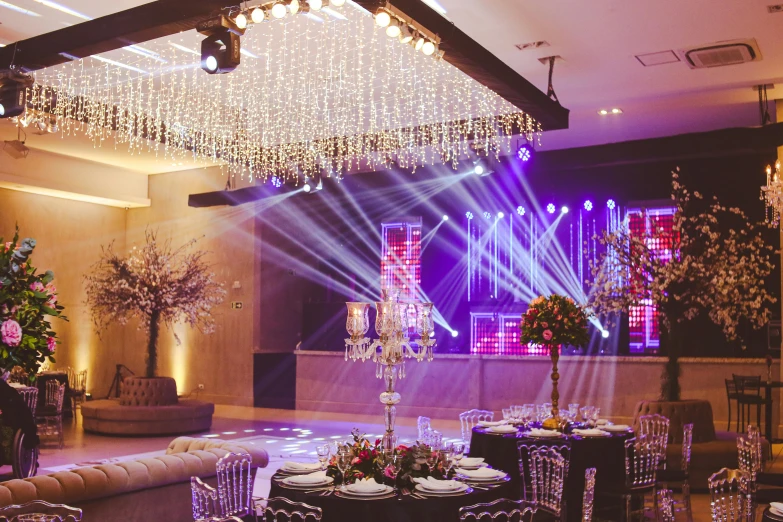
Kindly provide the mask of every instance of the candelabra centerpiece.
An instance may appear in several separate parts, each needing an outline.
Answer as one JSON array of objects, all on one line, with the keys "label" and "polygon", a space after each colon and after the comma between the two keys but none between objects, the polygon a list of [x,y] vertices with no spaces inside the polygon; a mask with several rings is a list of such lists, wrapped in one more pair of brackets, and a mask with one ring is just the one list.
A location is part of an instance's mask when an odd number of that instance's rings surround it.
[{"label": "candelabra centerpiece", "polygon": [[765,202],[766,210],[766,222],[773,226],[778,226],[780,222],[780,216],[783,209],[783,182],[780,175],[781,165],[779,160],[775,162],[774,170],[769,164],[766,168],[766,185],[761,187],[761,200]]},{"label": "candelabra centerpiece", "polygon": [[[381,443],[386,450],[396,448],[396,437],[393,432],[396,418],[396,404],[400,402],[401,396],[395,389],[395,380],[405,378],[405,360],[413,357],[417,362],[433,360],[432,349],[436,341],[432,336],[434,331],[433,312],[433,303],[416,302],[412,303],[400,302],[398,291],[383,289],[382,300],[375,303],[376,309],[375,330],[379,337],[373,340],[366,336],[369,329],[369,314],[370,303],[354,302],[346,302],[348,308],[346,327],[350,337],[345,340],[346,346],[345,359],[365,361],[371,359],[376,365],[376,377],[385,381],[385,389],[380,395],[380,401],[385,407],[385,420],[386,430]],[[410,340],[411,329],[420,338],[415,341]]]}]

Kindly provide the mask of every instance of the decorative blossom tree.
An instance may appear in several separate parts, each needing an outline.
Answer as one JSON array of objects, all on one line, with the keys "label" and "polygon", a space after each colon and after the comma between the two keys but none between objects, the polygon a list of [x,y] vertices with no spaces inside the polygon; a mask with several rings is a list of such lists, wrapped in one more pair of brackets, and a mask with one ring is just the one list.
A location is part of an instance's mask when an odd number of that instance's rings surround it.
[{"label": "decorative blossom tree", "polygon": [[181,320],[205,333],[214,332],[214,321],[211,314],[211,309],[222,302],[225,294],[221,284],[214,281],[214,275],[204,259],[207,252],[202,250],[190,251],[196,240],[192,240],[177,249],[172,249],[170,239],[159,244],[155,232],[146,231],[146,244],[138,250],[135,246],[128,257],[118,255],[111,244],[103,250],[101,258],[93,267],[93,272],[85,276],[88,304],[98,331],[115,322],[124,325],[133,317],[140,319],[140,328],[148,333],[146,377],[155,377],[157,369],[157,345],[161,322],[169,327]]},{"label": "decorative blossom tree", "polygon": [[[661,399],[672,401],[680,400],[679,370],[683,323],[705,311],[713,323],[721,327],[728,341],[739,338],[738,326],[742,320],[757,328],[767,323],[769,311],[765,306],[776,301],[765,289],[765,280],[774,268],[770,260],[772,247],[764,243],[761,234],[762,225],[751,222],[741,209],[722,205],[715,197],[708,203],[699,192],[690,193],[680,181],[678,168],[672,175],[672,198],[677,206],[670,238],[656,231],[638,234],[623,227],[612,233],[605,232],[600,241],[607,249],[593,270],[595,281],[590,297],[590,307],[598,314],[623,312],[642,302],[653,302],[662,314],[661,335],[668,348],[668,361],[662,377]],[[661,250],[662,241],[666,248]]]},{"label": "decorative blossom tree", "polygon": [[28,259],[36,245],[36,240],[28,238],[19,243],[19,234],[17,229],[12,241],[4,243],[0,237],[0,371],[4,372],[19,368],[18,372],[32,382],[41,364],[47,360],[53,363],[57,342],[55,333],[51,328],[48,317],[66,318],[61,314],[63,307],[57,304],[57,292],[53,283],[54,275],[50,270],[38,275]]}]

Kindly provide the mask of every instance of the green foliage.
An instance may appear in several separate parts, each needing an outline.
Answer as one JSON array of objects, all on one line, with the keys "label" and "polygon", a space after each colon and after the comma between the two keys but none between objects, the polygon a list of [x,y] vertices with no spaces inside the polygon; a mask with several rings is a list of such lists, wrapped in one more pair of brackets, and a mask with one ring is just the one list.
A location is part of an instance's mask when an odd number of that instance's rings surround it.
[{"label": "green foliage", "polygon": [[531,343],[549,346],[566,346],[582,347],[588,344],[589,338],[587,331],[587,316],[584,310],[569,297],[554,294],[548,297],[540,296],[531,302],[526,312],[522,316],[522,321],[520,325],[521,335],[520,339],[521,343]]}]

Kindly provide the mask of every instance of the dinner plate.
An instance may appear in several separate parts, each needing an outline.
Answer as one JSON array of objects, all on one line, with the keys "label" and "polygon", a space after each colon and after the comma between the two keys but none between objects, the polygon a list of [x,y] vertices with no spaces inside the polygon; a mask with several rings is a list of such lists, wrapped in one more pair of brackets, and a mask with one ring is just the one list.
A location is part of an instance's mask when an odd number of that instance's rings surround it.
[{"label": "dinner plate", "polygon": [[627,425],[621,424],[617,424],[619,425],[606,425],[601,427],[602,430],[609,432],[626,432],[631,430],[631,427]]},{"label": "dinner plate", "polygon": [[783,512],[780,511],[770,506],[768,515],[769,514],[775,517],[775,520],[779,520],[783,521]]},{"label": "dinner plate", "polygon": [[368,491],[364,492],[360,491],[353,491],[348,489],[348,486],[341,486],[339,490],[343,493],[347,495],[359,497],[370,497],[381,496],[386,495],[393,492],[395,488],[385,485],[379,485],[383,488],[376,491]]},{"label": "dinner plate", "polygon": [[299,475],[315,473],[315,472],[322,471],[322,468],[306,469],[295,469],[287,468],[284,466],[278,469],[278,471],[288,474],[295,475]]},{"label": "dinner plate", "polygon": [[457,471],[459,477],[464,480],[468,480],[474,482],[488,482],[504,480],[509,475],[499,470],[498,474],[494,476],[477,477],[468,475]]},{"label": "dinner plate", "polygon": [[386,486],[385,490],[381,492],[377,492],[369,494],[354,493],[346,490],[345,486],[342,486],[335,490],[335,495],[341,497],[352,499],[374,500],[396,497],[396,493],[393,488]]},{"label": "dinner plate", "polygon": [[476,470],[480,468],[487,467],[489,467],[487,463],[483,462],[475,465],[464,465],[460,463],[458,466],[463,469],[468,470]]},{"label": "dinner plate", "polygon": [[280,480],[279,482],[288,486],[305,489],[310,488],[316,488],[332,484],[335,480],[331,477],[324,477],[322,481],[316,482],[310,482],[306,483],[302,482],[297,482],[294,477],[288,477]]},{"label": "dinner plate", "polygon": [[448,489],[430,487],[429,483],[426,484],[422,483],[416,483],[416,489],[423,489],[432,492],[453,492],[465,489],[465,484],[457,481],[453,481],[452,487]]},{"label": "dinner plate", "polygon": [[533,438],[558,438],[563,436],[562,433],[557,432],[549,433],[540,433],[524,432],[522,435]]},{"label": "dinner plate", "polygon": [[600,433],[572,433],[575,435],[585,438],[603,438],[611,436],[611,434],[605,431],[601,431]]},{"label": "dinner plate", "polygon": [[485,430],[487,433],[502,434],[508,434],[517,433],[518,431],[516,427],[508,425],[501,425],[499,426],[495,426],[486,428]]},{"label": "dinner plate", "polygon": [[424,488],[422,484],[416,484],[415,490],[423,495],[430,496],[455,496],[467,494],[472,492],[472,488],[470,488],[467,484],[461,483],[461,485],[458,489],[450,490],[432,490]]}]

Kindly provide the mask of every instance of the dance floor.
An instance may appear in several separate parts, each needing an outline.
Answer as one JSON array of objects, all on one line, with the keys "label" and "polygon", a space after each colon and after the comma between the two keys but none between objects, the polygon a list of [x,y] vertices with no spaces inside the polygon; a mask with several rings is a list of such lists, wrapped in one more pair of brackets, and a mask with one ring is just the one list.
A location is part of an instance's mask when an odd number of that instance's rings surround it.
[{"label": "dance floor", "polygon": [[[251,440],[263,445],[270,456],[269,467],[259,470],[254,491],[256,496],[265,496],[269,491],[271,475],[287,460],[310,462],[317,461],[315,447],[329,440],[347,438],[354,427],[367,434],[380,436],[383,430],[380,416],[368,416],[302,411],[279,410],[217,405],[211,432],[196,435],[227,440]],[[65,446],[62,451],[50,444],[43,444],[41,452],[39,474],[43,474],[111,461],[131,460],[142,456],[163,454],[173,436],[140,438],[99,436],[86,433],[81,429],[81,419],[66,421]],[[709,495],[695,493],[692,497],[695,521],[709,521]],[[397,418],[397,432],[402,442],[416,438],[416,418]],[[459,420],[449,421],[435,419],[432,426],[444,433],[446,439],[460,438]],[[783,444],[775,444],[773,448],[773,460],[768,470],[783,473]],[[10,480],[10,468],[3,468],[0,480]]]}]

